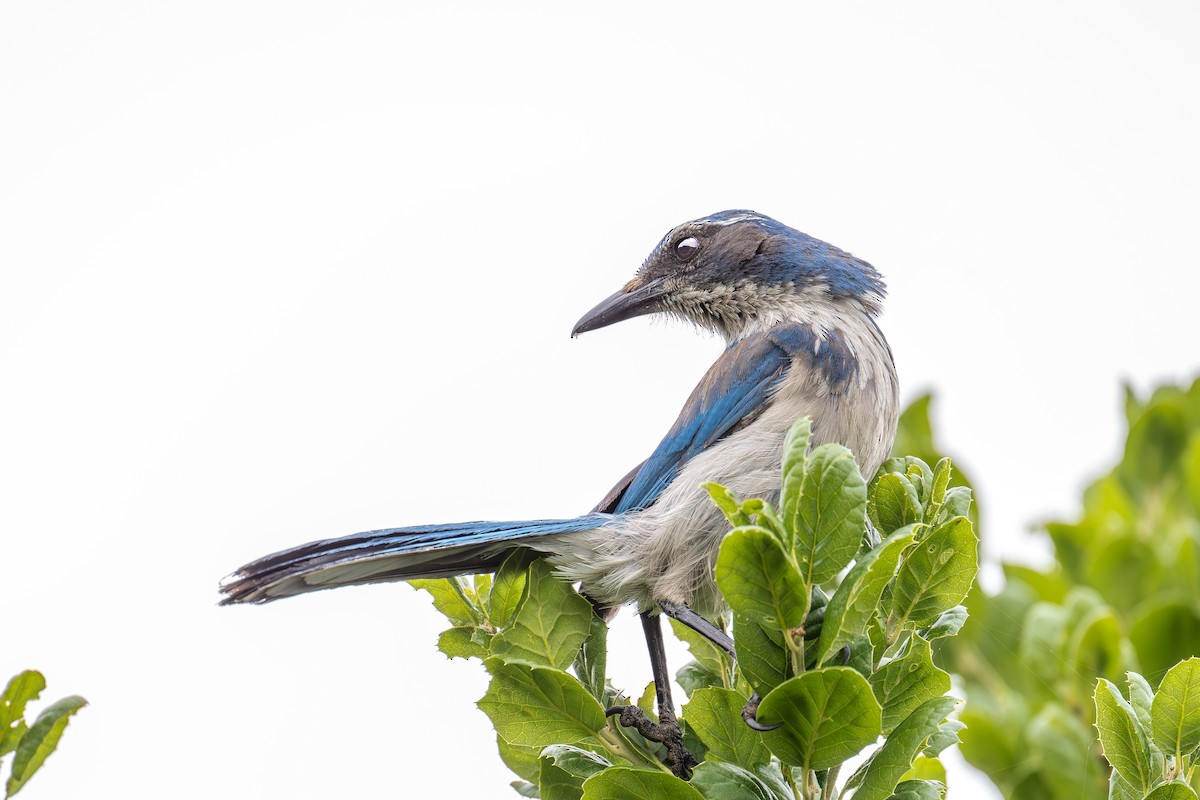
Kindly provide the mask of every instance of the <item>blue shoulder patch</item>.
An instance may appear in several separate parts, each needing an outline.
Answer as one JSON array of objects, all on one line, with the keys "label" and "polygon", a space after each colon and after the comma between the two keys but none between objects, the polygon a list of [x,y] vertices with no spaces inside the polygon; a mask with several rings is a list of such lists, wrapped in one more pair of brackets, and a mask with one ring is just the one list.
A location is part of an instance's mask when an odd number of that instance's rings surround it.
[{"label": "blue shoulder patch", "polygon": [[752,335],[731,344],[704,376],[685,404],[676,422],[654,452],[637,473],[613,510],[620,513],[647,507],[653,503],[689,460],[741,426],[753,421],[766,406],[774,389],[786,375],[797,355],[813,356],[816,340],[809,325],[778,326],[770,332]]},{"label": "blue shoulder patch", "polygon": [[689,460],[740,427],[750,423],[765,409],[775,389],[785,378],[797,359],[806,367],[820,372],[834,392],[840,391],[856,374],[856,363],[846,344],[836,330],[819,341],[809,325],[797,323],[777,326],[768,332],[752,335],[731,344],[709,370],[691,394],[674,425],[651,456],[635,474],[612,511],[621,513],[651,506]]}]

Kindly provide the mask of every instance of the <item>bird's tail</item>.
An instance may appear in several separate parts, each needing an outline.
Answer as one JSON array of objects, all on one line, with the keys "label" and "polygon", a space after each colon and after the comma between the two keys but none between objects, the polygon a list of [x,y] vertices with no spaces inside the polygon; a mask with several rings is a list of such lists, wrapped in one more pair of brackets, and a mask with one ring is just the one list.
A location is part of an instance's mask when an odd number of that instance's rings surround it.
[{"label": "bird's tail", "polygon": [[612,515],[595,513],[572,519],[495,522],[484,521],[375,530],[334,539],[320,540],[263,557],[240,568],[222,583],[223,604],[262,603],[284,597],[340,586],[495,571],[509,550],[526,545],[536,550],[553,550],[548,546],[555,536],[599,528],[611,520]]}]

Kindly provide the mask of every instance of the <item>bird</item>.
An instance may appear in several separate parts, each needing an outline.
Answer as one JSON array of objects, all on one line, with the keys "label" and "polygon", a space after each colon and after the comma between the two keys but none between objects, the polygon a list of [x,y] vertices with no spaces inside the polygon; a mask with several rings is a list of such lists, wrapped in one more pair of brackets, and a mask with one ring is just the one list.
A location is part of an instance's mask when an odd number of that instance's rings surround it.
[{"label": "bird", "polygon": [[[576,584],[606,620],[622,607],[632,604],[641,616],[657,692],[660,720],[652,722],[633,706],[609,709],[621,722],[666,745],[671,770],[685,779],[696,762],[684,747],[671,696],[659,615],[665,613],[696,630],[733,655],[732,640],[710,620],[725,609],[713,576],[716,554],[730,525],[703,487],[712,481],[738,495],[778,503],[780,461],[786,433],[799,417],[811,418],[810,447],[831,441],[850,448],[864,476],[871,477],[890,454],[899,417],[899,385],[892,352],[878,323],[887,289],[881,274],[866,261],[760,213],[735,208],[675,225],[657,244],[630,281],[581,317],[571,337],[651,313],[676,318],[724,338],[726,347],[689,396],[673,425],[647,459],[626,474],[591,511],[575,518],[451,523],[383,529],[312,542],[259,558],[238,569],[221,584],[222,604],[261,603],[340,586],[492,572],[514,548],[528,548],[544,556],[560,576]],[[755,725],[748,705],[747,722]]]}]

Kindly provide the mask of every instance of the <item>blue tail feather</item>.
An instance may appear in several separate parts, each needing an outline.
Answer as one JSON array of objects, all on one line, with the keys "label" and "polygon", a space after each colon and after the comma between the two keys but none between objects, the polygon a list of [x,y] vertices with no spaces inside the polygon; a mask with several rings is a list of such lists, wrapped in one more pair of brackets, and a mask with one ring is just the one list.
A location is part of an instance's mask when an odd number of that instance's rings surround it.
[{"label": "blue tail feather", "polygon": [[545,537],[594,529],[610,522],[612,515],[595,513],[571,519],[511,521],[479,521],[440,525],[427,525],[377,530],[308,543],[258,559],[240,568],[222,585],[223,604],[258,602],[339,586],[494,571],[509,551],[522,545],[539,549],[536,541]]}]

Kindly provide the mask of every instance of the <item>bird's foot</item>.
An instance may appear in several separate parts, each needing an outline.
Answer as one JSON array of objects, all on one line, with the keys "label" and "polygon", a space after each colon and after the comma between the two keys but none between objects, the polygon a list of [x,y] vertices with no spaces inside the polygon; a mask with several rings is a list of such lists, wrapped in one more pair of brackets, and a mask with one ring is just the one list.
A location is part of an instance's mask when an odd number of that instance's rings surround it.
[{"label": "bird's foot", "polygon": [[758,721],[756,715],[762,698],[755,692],[747,701],[742,710],[742,716],[747,726],[754,730],[762,732],[766,732],[774,730],[782,726],[782,722],[769,725],[764,724]]},{"label": "bird's foot", "polygon": [[672,771],[677,777],[687,781],[690,777],[692,769],[699,764],[683,743],[682,732],[678,721],[672,718],[656,723],[650,720],[639,707],[631,705],[613,706],[606,710],[606,716],[618,716],[618,721],[623,727],[634,728],[647,740],[663,744],[667,750],[667,761]]}]

